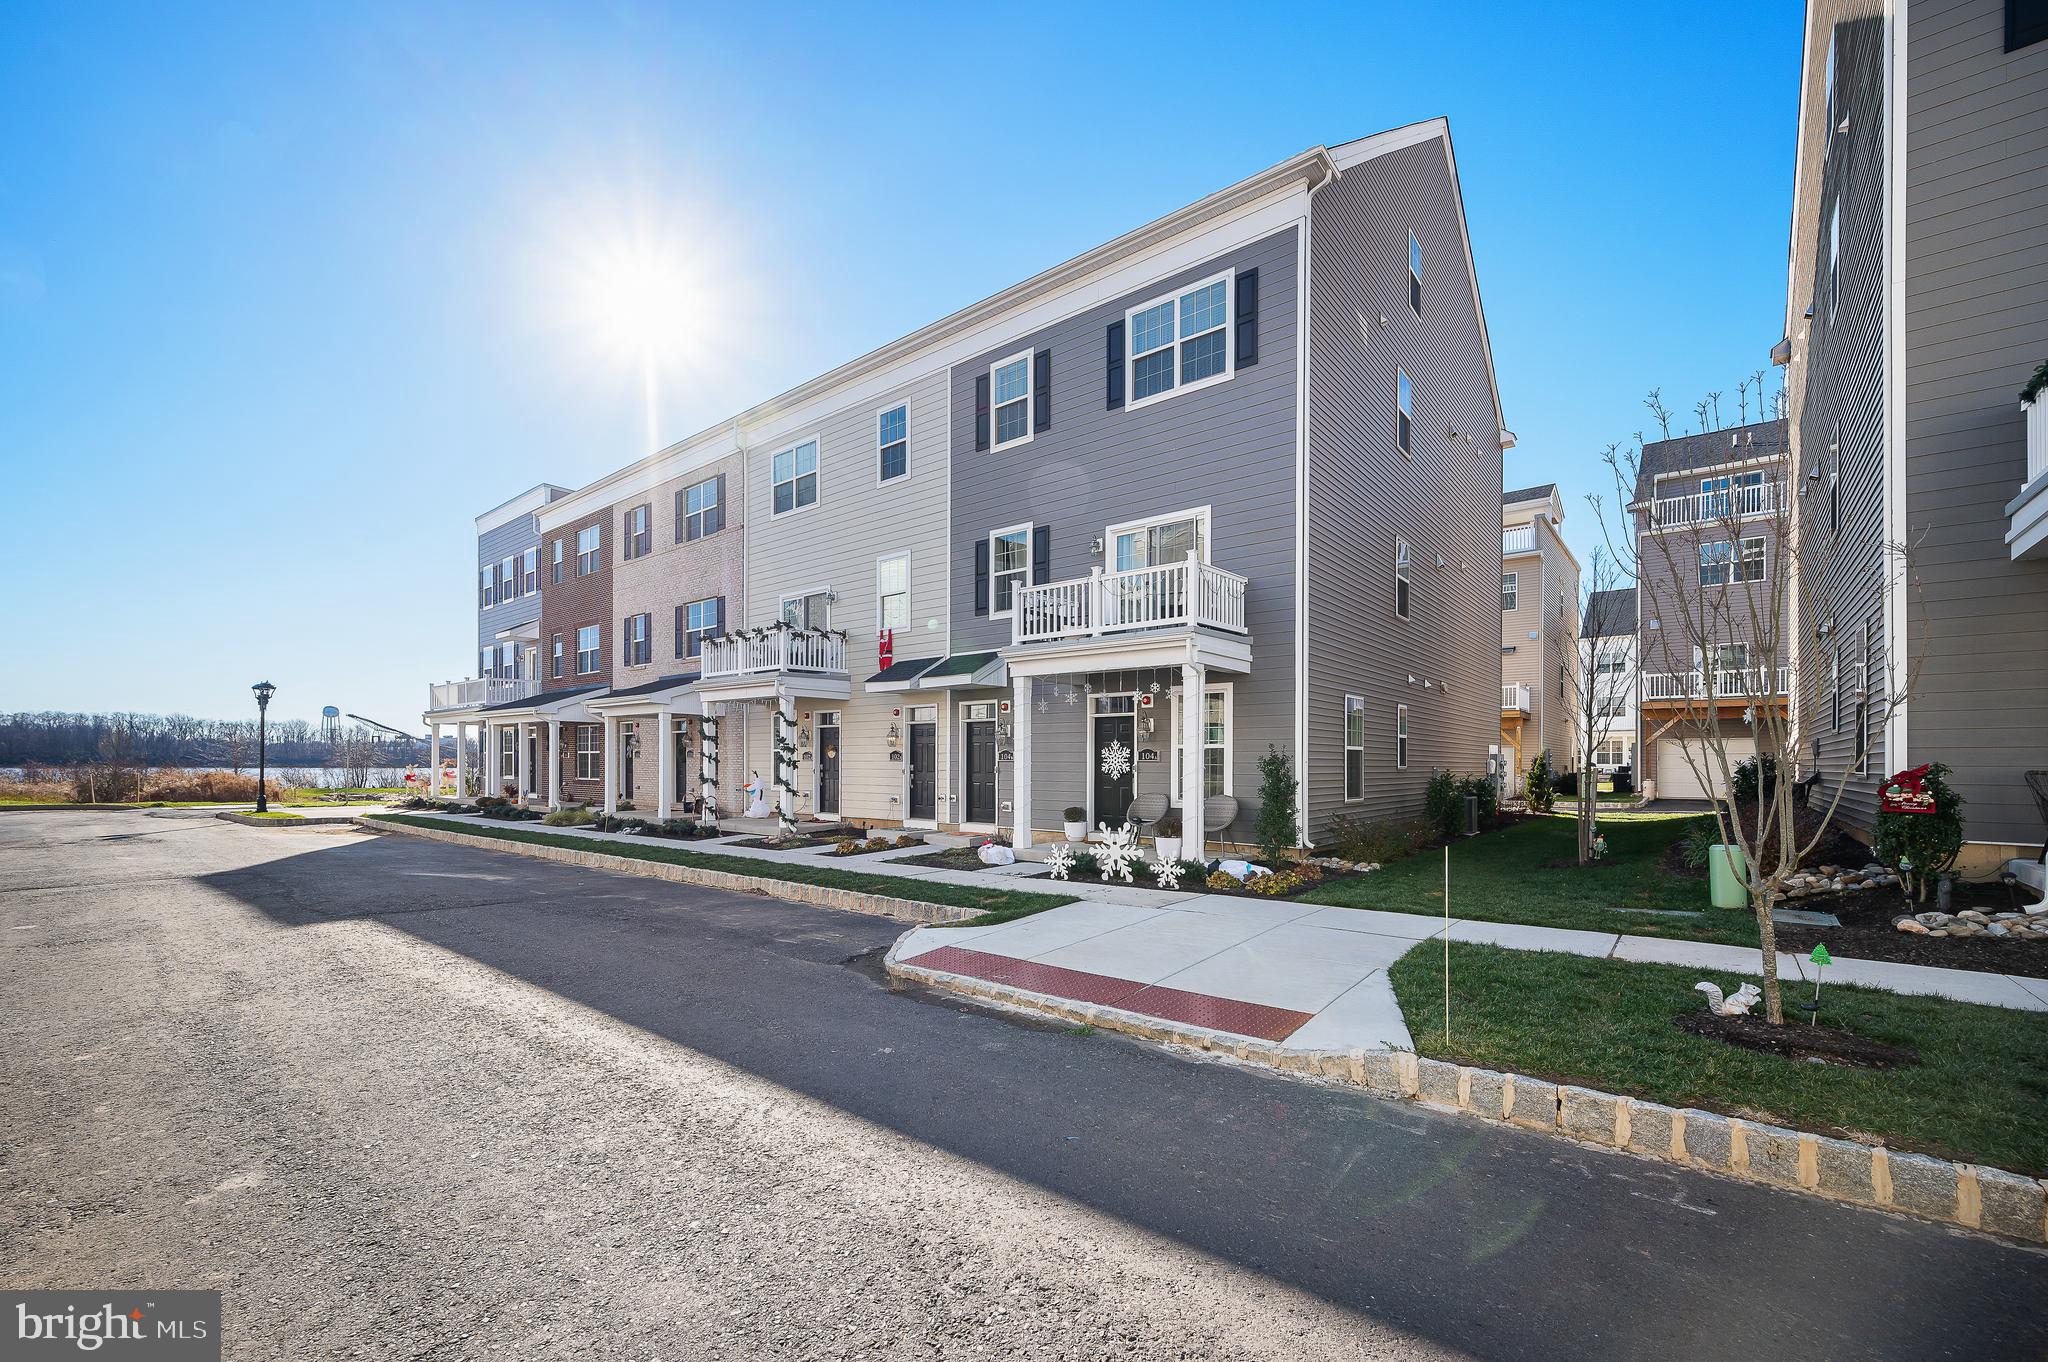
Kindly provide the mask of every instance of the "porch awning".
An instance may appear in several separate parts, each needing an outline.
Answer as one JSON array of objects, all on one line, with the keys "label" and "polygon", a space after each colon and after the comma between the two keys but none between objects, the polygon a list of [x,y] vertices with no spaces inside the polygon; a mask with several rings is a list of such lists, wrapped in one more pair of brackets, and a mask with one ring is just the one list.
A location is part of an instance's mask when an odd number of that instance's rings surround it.
[{"label": "porch awning", "polygon": [[881,691],[903,691],[912,689],[917,679],[928,670],[946,659],[934,656],[899,660],[867,679],[864,684],[867,689]]},{"label": "porch awning", "polygon": [[581,720],[587,717],[586,702],[601,697],[608,689],[602,683],[582,686],[544,691],[522,698],[485,706],[478,712],[481,717]]},{"label": "porch awning", "polygon": [[1006,668],[1001,655],[994,651],[953,654],[917,677],[916,689],[922,690],[961,687],[1001,686],[1006,680]]},{"label": "porch awning", "polygon": [[666,676],[628,688],[615,688],[609,691],[606,699],[621,699],[646,695],[694,683],[698,680],[698,672]]}]

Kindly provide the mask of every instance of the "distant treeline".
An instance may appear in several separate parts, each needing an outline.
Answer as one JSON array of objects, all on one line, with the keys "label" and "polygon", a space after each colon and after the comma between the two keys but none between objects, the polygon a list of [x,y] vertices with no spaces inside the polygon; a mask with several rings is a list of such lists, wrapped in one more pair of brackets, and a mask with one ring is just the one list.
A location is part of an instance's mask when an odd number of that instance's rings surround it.
[{"label": "distant treeline", "polygon": [[[205,766],[239,770],[256,766],[258,726],[255,720],[212,720],[183,715],[161,715],[123,712],[86,714],[47,711],[0,713],[0,767],[56,766],[67,767],[100,763],[127,766]],[[272,719],[267,726],[267,757],[272,766],[403,766],[419,752],[418,746],[365,727],[343,728],[334,742],[325,741],[315,726],[302,719]]]}]

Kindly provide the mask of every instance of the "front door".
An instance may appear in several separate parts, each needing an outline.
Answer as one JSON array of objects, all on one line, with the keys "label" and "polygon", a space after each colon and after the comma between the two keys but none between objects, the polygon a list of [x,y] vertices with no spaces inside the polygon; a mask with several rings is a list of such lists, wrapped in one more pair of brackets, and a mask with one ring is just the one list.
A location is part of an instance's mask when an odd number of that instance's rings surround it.
[{"label": "front door", "polygon": [[995,722],[992,717],[984,719],[970,718],[965,724],[965,779],[964,822],[992,826],[996,819],[996,739]]},{"label": "front door", "polygon": [[621,799],[630,801],[636,787],[635,782],[634,768],[638,745],[637,727],[633,725],[621,725],[621,758],[619,767],[620,787],[618,794]]},{"label": "front door", "polygon": [[682,724],[677,722],[672,735],[673,751],[672,755],[673,785],[670,799],[687,810],[691,803],[689,766],[690,762],[690,746],[687,728]]},{"label": "front door", "polygon": [[542,758],[538,727],[528,729],[527,748],[527,778],[524,792],[531,796],[539,791],[542,771]]},{"label": "front door", "polygon": [[929,721],[921,722],[913,721],[910,725],[908,811],[909,819],[929,821],[935,820],[936,802],[935,761],[936,757],[936,724]]},{"label": "front door", "polygon": [[819,815],[837,815],[840,808],[840,718],[838,711],[819,711],[816,724],[816,749],[818,754],[814,810]]},{"label": "front door", "polygon": [[1095,819],[1115,827],[1124,821],[1133,798],[1135,757],[1134,748],[1134,717],[1127,714],[1099,714],[1094,719],[1093,786]]}]

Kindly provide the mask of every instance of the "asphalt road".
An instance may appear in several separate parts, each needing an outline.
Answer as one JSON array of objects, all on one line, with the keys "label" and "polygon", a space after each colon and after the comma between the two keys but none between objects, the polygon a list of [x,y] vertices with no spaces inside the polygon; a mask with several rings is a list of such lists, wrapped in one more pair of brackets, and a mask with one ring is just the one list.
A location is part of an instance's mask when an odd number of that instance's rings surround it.
[{"label": "asphalt road", "polygon": [[220,1287],[230,1357],[468,1358],[1066,1358],[1611,1357],[1986,1358],[2048,1354],[2048,1255],[1952,1230],[1709,1177],[1098,1035],[1081,1035],[886,986],[876,962],[900,927],[885,921],[389,836],[244,828],[188,816],[0,813],[0,1287]]}]

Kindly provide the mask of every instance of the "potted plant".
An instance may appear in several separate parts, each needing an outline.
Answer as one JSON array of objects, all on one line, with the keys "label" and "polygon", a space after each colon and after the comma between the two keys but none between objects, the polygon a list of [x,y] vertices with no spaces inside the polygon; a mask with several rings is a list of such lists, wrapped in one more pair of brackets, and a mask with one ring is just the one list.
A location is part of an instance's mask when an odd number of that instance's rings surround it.
[{"label": "potted plant", "polygon": [[1181,836],[1183,828],[1181,816],[1177,811],[1169,810],[1154,823],[1154,844],[1158,857],[1165,861],[1178,861],[1181,853]]},{"label": "potted plant", "polygon": [[1086,809],[1081,806],[1068,806],[1063,811],[1063,832],[1068,842],[1082,842],[1087,834]]}]

